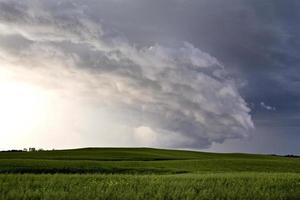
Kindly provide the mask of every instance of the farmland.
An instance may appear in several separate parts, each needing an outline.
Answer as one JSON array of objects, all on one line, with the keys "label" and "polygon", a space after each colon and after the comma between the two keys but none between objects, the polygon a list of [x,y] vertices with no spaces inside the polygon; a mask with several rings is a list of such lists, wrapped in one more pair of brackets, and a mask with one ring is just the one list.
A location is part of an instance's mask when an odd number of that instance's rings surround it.
[{"label": "farmland", "polygon": [[0,152],[0,199],[74,199],[193,199],[300,199],[300,159],[265,155],[241,154],[221,154],[186,151],[153,149],[145,148],[90,148],[84,149],[53,151],[29,152]]}]

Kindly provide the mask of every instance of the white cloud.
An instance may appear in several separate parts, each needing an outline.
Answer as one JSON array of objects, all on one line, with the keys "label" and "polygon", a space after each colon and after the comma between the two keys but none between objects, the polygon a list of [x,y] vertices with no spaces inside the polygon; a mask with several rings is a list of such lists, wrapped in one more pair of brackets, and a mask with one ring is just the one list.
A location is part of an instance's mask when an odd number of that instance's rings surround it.
[{"label": "white cloud", "polygon": [[276,111],[276,107],[273,107],[268,105],[263,102],[260,103],[260,104],[262,108],[263,108],[270,111]]},{"label": "white cloud", "polygon": [[[82,142],[80,145],[146,145],[166,147],[191,147],[206,148],[214,142],[222,142],[227,139],[245,137],[254,126],[251,119],[250,110],[244,100],[239,94],[235,83],[217,59],[188,43],[183,43],[181,47],[167,47],[157,44],[150,47],[137,48],[129,43],[124,38],[112,35],[98,23],[94,22],[86,16],[80,12],[80,8],[73,8],[67,12],[50,10],[45,2],[25,1],[2,1],[0,8],[0,27],[4,32],[0,32],[0,43],[6,41],[6,45],[0,45],[0,56],[4,64],[0,67],[9,66],[10,72],[14,74],[14,79],[24,81],[51,91],[60,96],[64,102],[79,100],[72,108],[73,113],[64,113],[61,117],[67,119],[72,118],[76,125],[69,122],[53,130],[65,136],[70,132],[76,132]],[[16,37],[25,48],[17,48],[13,41],[7,42],[9,37]],[[45,135],[50,134],[49,130],[42,130]]]},{"label": "white cloud", "polygon": [[137,141],[139,143],[143,146],[153,145],[157,144],[158,141],[159,143],[159,134],[155,132],[149,127],[143,126],[141,126],[134,129],[134,137]]}]

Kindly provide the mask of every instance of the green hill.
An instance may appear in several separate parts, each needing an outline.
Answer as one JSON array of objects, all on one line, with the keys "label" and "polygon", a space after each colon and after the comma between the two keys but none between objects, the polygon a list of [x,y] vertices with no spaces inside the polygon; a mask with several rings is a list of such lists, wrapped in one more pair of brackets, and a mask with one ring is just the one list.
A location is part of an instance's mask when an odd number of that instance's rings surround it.
[{"label": "green hill", "polygon": [[163,174],[186,173],[230,172],[291,172],[300,173],[300,158],[288,158],[276,156],[249,154],[227,154],[209,153],[190,151],[157,149],[147,148],[84,148],[86,149],[63,150],[28,152],[0,152],[0,173],[101,173],[110,174],[114,173],[137,174]]},{"label": "green hill", "polygon": [[82,149],[32,152],[0,152],[0,200],[20,199],[29,200],[36,199],[79,200],[120,199],[125,200],[204,199],[236,200],[257,199],[271,200],[276,199],[288,199],[295,200],[300,199],[300,159],[266,155],[244,154],[222,154],[187,151],[154,149],[148,148],[88,148]]},{"label": "green hill", "polygon": [[186,160],[190,159],[229,158],[261,158],[259,159],[268,158],[266,159],[275,158],[272,156],[249,154],[232,154],[210,153],[193,151],[175,150],[162,149],[146,148],[84,148],[80,149],[60,150],[43,151],[27,152],[0,152],[0,159],[44,159],[51,160],[49,159],[58,160],[86,160],[109,161],[143,161],[166,160]]}]

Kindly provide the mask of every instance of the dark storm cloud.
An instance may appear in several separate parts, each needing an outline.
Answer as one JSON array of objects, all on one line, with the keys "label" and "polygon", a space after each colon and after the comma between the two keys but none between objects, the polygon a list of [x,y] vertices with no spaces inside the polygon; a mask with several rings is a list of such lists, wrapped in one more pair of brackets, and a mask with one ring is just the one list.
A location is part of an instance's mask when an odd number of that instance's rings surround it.
[{"label": "dark storm cloud", "polygon": [[[83,11],[94,19],[109,25],[123,34],[137,45],[142,44],[152,44],[156,42],[173,44],[177,41],[188,41],[216,57],[225,65],[227,69],[237,77],[248,82],[249,86],[241,92],[251,99],[248,99],[258,105],[260,101],[267,101],[267,95],[280,97],[285,93],[294,92],[298,89],[298,71],[300,42],[300,26],[298,22],[300,18],[300,3],[296,1],[263,1],[231,0],[227,1],[217,0],[196,0],[182,1],[178,0],[148,1],[142,0],[108,1],[104,0],[100,2],[91,0],[86,2],[93,6]],[[278,94],[277,86],[281,89],[282,93]],[[269,87],[275,85],[277,87]]]},{"label": "dark storm cloud", "polygon": [[[299,66],[300,44],[300,2],[291,0],[282,1],[236,0],[99,0],[33,1],[27,4],[22,1],[8,1],[2,0],[0,5],[1,9],[0,18],[4,24],[12,23],[10,27],[16,24],[21,26],[19,30],[17,25],[13,34],[2,35],[0,39],[1,46],[12,52],[19,53],[16,48],[16,41],[24,47],[36,41],[44,43],[47,49],[50,45],[54,52],[63,52],[64,57],[71,57],[77,68],[88,70],[93,73],[112,74],[114,78],[124,77],[126,86],[135,91],[140,91],[144,87],[147,95],[152,94],[151,98],[160,99],[156,107],[143,107],[147,124],[142,124],[135,131],[156,138],[156,131],[169,135],[170,132],[187,134],[188,141],[182,137],[182,144],[176,140],[173,145],[194,147],[199,146],[206,146],[213,142],[223,142],[223,139],[236,137],[232,130],[223,131],[222,126],[218,127],[219,118],[224,123],[227,119],[226,115],[205,114],[205,119],[212,119],[206,126],[216,128],[212,132],[223,132],[227,137],[207,137],[196,132],[208,133],[211,129],[194,122],[196,120],[179,109],[170,109],[170,105],[163,105],[171,98],[184,109],[197,110],[203,115],[202,111],[206,104],[187,100],[196,93],[203,93],[205,89],[210,90],[212,85],[211,78],[222,85],[233,76],[238,83],[234,92],[241,95],[251,106],[251,112],[257,125],[262,127],[273,126],[288,127],[293,126],[299,122],[297,115],[300,111],[300,70]],[[165,70],[158,75],[155,66],[161,66],[166,64],[164,59],[185,67],[185,71],[176,67],[175,72],[171,70]],[[204,81],[197,83],[205,85],[196,89],[187,84],[180,84],[187,80],[194,80],[193,74],[202,74],[208,84]],[[173,80],[171,89],[176,90],[171,96],[164,91],[157,96],[153,95],[165,86],[165,80]],[[217,69],[223,69],[223,65],[229,73],[221,75],[221,80],[212,73]],[[162,112],[179,118],[164,118],[163,124],[157,115]],[[136,113],[142,113],[137,106],[130,106],[126,105],[124,109]],[[220,105],[226,107],[231,100],[226,98]],[[201,62],[210,67],[194,67]],[[208,53],[209,57],[201,51],[194,51],[198,48]],[[186,58],[189,58],[187,62],[180,62]],[[211,98],[211,102],[215,103],[215,98]],[[141,105],[141,99],[135,105]],[[183,47],[182,42],[189,44]],[[270,107],[277,109],[271,112]],[[149,129],[152,125],[155,130]],[[14,42],[14,38],[20,38]]]},{"label": "dark storm cloud", "polygon": [[[157,1],[129,1],[115,1],[105,1],[107,6],[95,6],[93,12],[100,10],[100,18],[94,17],[99,20],[110,21],[112,25],[123,32],[130,40],[139,44],[149,44],[159,41],[173,44],[177,41],[188,41],[216,57],[225,65],[228,71],[247,85],[240,90],[247,101],[253,105],[252,113],[257,126],[266,127],[277,127],[283,136],[288,131],[290,139],[299,132],[294,128],[300,121],[298,117],[300,110],[299,104],[300,100],[300,26],[300,2],[291,0],[283,1],[278,0],[270,1],[231,0],[227,1],[219,0],[205,0],[175,1],[171,0]],[[260,106],[261,102],[276,108],[276,114]],[[291,151],[296,148],[291,146]],[[264,130],[271,130],[265,127]]]},{"label": "dark storm cloud", "polygon": [[[68,1],[63,2],[41,1],[1,1],[0,8],[0,21],[1,37],[5,38],[0,52],[7,65],[17,65],[13,67],[14,73],[37,74],[47,81],[47,87],[53,89],[57,87],[65,92],[71,90],[95,101],[97,105],[109,105],[112,110],[110,114],[119,113],[120,118],[119,122],[130,128],[131,132],[123,133],[133,140],[130,144],[181,147],[194,147],[203,148],[208,147],[214,142],[220,143],[229,138],[245,138],[253,128],[253,125],[247,104],[240,95],[235,82],[226,71],[223,65],[214,57],[194,47],[191,43],[184,41],[162,46],[161,38],[154,39],[155,44],[145,37],[140,37],[140,42],[131,38],[139,38],[122,29],[129,26],[139,34],[146,30],[159,31],[160,27],[152,26],[152,22],[145,22],[143,18],[133,20],[129,10],[134,11],[139,10],[140,14],[135,12],[134,17],[144,14],[147,18],[152,16],[156,20],[154,13],[144,13],[145,8],[160,8],[158,4],[129,1],[92,2]],[[19,38],[20,44],[28,47],[23,49],[16,46],[9,37]],[[114,18],[113,14],[118,15],[118,11],[125,12],[122,19]],[[180,9],[181,2],[176,2],[175,9]],[[111,9],[112,13],[100,12]],[[175,8],[171,4],[170,11]],[[178,37],[174,33],[173,38]],[[40,80],[38,84],[45,82]]]},{"label": "dark storm cloud", "polygon": [[247,101],[259,107],[261,102],[274,105],[282,112],[299,111],[300,89],[300,71],[299,66],[300,56],[300,2],[291,0],[283,1],[278,0],[270,1],[231,0],[227,1],[219,0],[191,0],[187,1],[173,0],[156,0],[152,1],[140,0],[108,1],[103,0],[100,4],[95,1],[88,1],[93,7],[84,11],[96,20],[103,21],[104,25],[107,23],[124,34],[131,41],[137,44],[151,44],[158,41],[162,43],[173,44],[177,41],[187,41],[204,50],[214,56],[225,65],[227,69],[239,79],[248,85],[241,90],[242,95],[246,97]]}]

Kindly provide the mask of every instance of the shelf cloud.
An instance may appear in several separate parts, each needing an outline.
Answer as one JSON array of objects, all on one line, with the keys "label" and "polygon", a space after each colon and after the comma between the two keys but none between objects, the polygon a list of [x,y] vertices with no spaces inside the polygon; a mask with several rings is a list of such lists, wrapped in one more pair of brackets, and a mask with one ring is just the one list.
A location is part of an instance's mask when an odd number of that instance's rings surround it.
[{"label": "shelf cloud", "polygon": [[[38,134],[52,135],[54,131],[57,137],[63,138],[74,132],[74,145],[82,144],[86,146],[93,145],[147,146],[193,148],[207,148],[213,143],[221,143],[228,139],[247,137],[254,127],[251,117],[249,108],[238,90],[238,85],[218,59],[187,42],[183,41],[175,45],[163,45],[159,43],[139,46],[132,43],[120,33],[109,27],[109,22],[101,23],[82,11],[82,7],[71,3],[64,5],[64,9],[53,9],[53,4],[46,1],[21,0],[23,1],[9,0],[11,1],[0,1],[0,71],[10,73],[10,79],[23,81],[56,95],[57,103],[56,112],[62,112],[57,119],[50,109],[49,113],[52,117],[44,119],[45,129],[38,129]],[[57,126],[57,120],[61,121]]]}]

